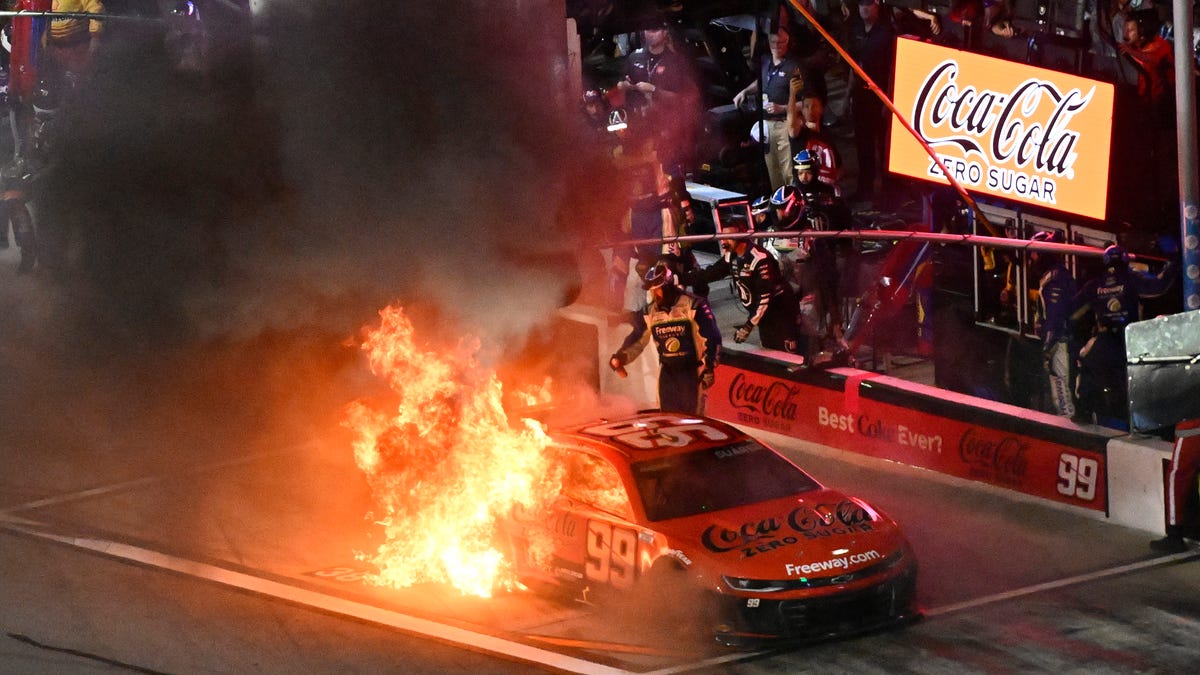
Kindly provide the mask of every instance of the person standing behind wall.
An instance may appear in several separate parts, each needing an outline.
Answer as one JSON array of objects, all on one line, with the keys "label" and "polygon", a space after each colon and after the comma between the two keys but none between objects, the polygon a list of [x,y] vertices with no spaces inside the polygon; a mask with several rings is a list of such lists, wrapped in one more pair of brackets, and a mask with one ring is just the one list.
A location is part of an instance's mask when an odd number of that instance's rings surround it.
[{"label": "person standing behind wall", "polygon": [[[1036,304],[1035,329],[1042,344],[1042,359],[1049,387],[1050,403],[1055,414],[1071,418],[1075,413],[1069,374],[1073,358],[1070,342],[1069,320],[1075,309],[1076,284],[1060,255],[1036,251],[1030,251],[1031,276],[1038,280]],[[1035,234],[1031,239],[1036,242],[1066,243],[1061,231],[1043,231]]]},{"label": "person standing behind wall", "polygon": [[[685,286],[699,282],[708,283],[727,277],[732,278],[739,300],[749,313],[747,321],[736,329],[734,339],[737,344],[745,342],[757,326],[760,330],[760,342],[763,348],[798,353],[799,346],[796,336],[796,316],[797,306],[793,290],[783,277],[777,259],[763,246],[746,238],[721,239],[722,257],[709,266],[695,272],[685,279]],[[722,234],[742,234],[749,232],[749,224],[744,220],[732,220],[722,226]]]},{"label": "person standing behind wall", "polygon": [[1083,285],[1079,295],[1083,305],[1074,318],[1091,310],[1095,319],[1095,335],[1080,349],[1076,393],[1078,403],[1076,421],[1096,422],[1113,428],[1126,429],[1128,413],[1125,336],[1125,327],[1130,323],[1141,319],[1141,299],[1164,295],[1171,287],[1177,274],[1177,263],[1171,261],[1157,274],[1131,269],[1129,253],[1120,245],[1110,245],[1104,250],[1102,275]]},{"label": "person standing behind wall", "polygon": [[763,142],[766,147],[765,160],[772,192],[791,182],[791,155],[787,119],[789,104],[789,82],[794,77],[802,77],[798,60],[790,54],[790,33],[781,26],[777,31],[768,36],[770,56],[762,60],[759,78],[737,93],[733,98],[734,105],[741,108],[749,96],[755,102],[754,109],[761,105],[765,131]]},{"label": "person standing behind wall", "polygon": [[625,106],[635,113],[649,128],[655,139],[654,146],[663,168],[669,175],[683,177],[693,162],[695,136],[699,122],[700,93],[693,65],[684,54],[676,51],[667,22],[661,18],[654,18],[642,32],[644,47],[632,53],[626,61],[625,78],[617,83],[617,87],[625,96]]},{"label": "person standing behind wall", "polygon": [[[855,149],[858,163],[857,189],[851,201],[875,202],[875,187],[876,179],[881,177],[880,166],[887,155],[886,144],[888,115],[884,104],[855,72],[851,78],[850,89],[851,112],[853,119]],[[892,71],[895,59],[896,33],[889,14],[882,13],[880,0],[857,0],[858,18],[851,21],[849,52],[852,58],[886,95],[891,96]]]}]

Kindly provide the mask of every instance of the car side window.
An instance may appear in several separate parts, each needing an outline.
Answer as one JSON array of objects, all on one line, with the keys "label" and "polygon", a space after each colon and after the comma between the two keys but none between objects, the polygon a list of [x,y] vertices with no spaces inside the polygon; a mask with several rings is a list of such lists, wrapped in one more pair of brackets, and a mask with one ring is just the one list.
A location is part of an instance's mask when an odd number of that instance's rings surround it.
[{"label": "car side window", "polygon": [[603,458],[581,452],[565,451],[559,455],[564,463],[563,494],[569,498],[608,513],[628,519],[633,516],[626,490],[615,467]]}]

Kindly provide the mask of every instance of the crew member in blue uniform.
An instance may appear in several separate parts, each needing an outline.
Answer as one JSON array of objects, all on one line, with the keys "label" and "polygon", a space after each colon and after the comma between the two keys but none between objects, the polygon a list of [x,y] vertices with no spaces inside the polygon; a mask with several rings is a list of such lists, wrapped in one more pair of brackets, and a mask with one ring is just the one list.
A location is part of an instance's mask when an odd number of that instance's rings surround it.
[{"label": "crew member in blue uniform", "polygon": [[659,262],[650,269],[645,278],[644,286],[648,292],[648,302],[643,312],[634,319],[632,330],[618,350],[611,356],[609,366],[622,375],[624,366],[639,356],[652,337],[657,348],[660,365],[658,392],[661,410],[690,414],[703,414],[703,400],[700,393],[712,385],[722,339],[714,316],[706,299],[689,293],[678,285],[677,278],[667,263]]},{"label": "crew member in blue uniform", "polygon": [[1156,275],[1132,269],[1128,252],[1120,245],[1110,245],[1103,253],[1104,270],[1102,274],[1083,286],[1079,295],[1095,316],[1095,333],[1080,351],[1077,384],[1077,418],[1098,423],[1120,429],[1128,428],[1128,418],[1125,334],[1126,325],[1140,319],[1140,299],[1162,296],[1169,290],[1174,280],[1176,265],[1172,260]]},{"label": "crew member in blue uniform", "polygon": [[[1071,389],[1069,372],[1074,358],[1070,342],[1070,318],[1075,309],[1077,286],[1061,255],[1046,252],[1030,251],[1031,278],[1037,279],[1038,288],[1035,321],[1035,329],[1042,344],[1042,355],[1048,383],[1050,403],[1055,414],[1070,417],[1076,413]],[[1065,243],[1062,231],[1040,231],[1030,239],[1036,242]]]}]

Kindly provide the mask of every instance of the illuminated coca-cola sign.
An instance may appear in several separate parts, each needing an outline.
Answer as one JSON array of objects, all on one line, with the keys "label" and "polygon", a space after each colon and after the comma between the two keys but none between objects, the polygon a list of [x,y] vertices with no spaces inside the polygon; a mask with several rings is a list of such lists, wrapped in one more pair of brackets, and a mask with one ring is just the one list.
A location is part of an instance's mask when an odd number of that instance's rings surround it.
[{"label": "illuminated coca-cola sign", "polygon": [[[898,39],[894,99],[897,108],[934,150],[950,175],[967,190],[1098,219],[1105,218],[1114,88],[1108,83],[906,39]],[[948,183],[940,167],[897,119],[893,123],[888,169],[895,173],[941,183]]]}]

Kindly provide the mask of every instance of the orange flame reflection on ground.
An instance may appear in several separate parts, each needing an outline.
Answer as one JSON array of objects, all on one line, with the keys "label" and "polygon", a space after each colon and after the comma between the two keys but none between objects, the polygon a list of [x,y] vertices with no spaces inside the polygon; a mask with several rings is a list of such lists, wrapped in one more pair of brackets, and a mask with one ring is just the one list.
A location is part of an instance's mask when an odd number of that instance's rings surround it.
[{"label": "orange flame reflection on ground", "polygon": [[380,312],[381,326],[368,330],[361,348],[367,352],[371,371],[385,380],[400,399],[395,411],[377,411],[360,401],[348,405],[345,425],[357,432],[354,448],[356,463],[366,473],[387,539],[374,555],[360,554],[379,569],[368,581],[380,585],[401,588],[424,582],[447,583],[464,593],[489,598],[494,591],[517,586],[512,566],[494,544],[495,520],[517,505],[537,509],[559,492],[561,470],[551,466],[544,449],[549,441],[540,423],[524,419],[521,428],[512,427],[501,404],[503,387],[493,372],[478,365],[479,340],[466,340],[447,353],[427,351],[414,342],[413,325],[400,307],[389,306]]}]

